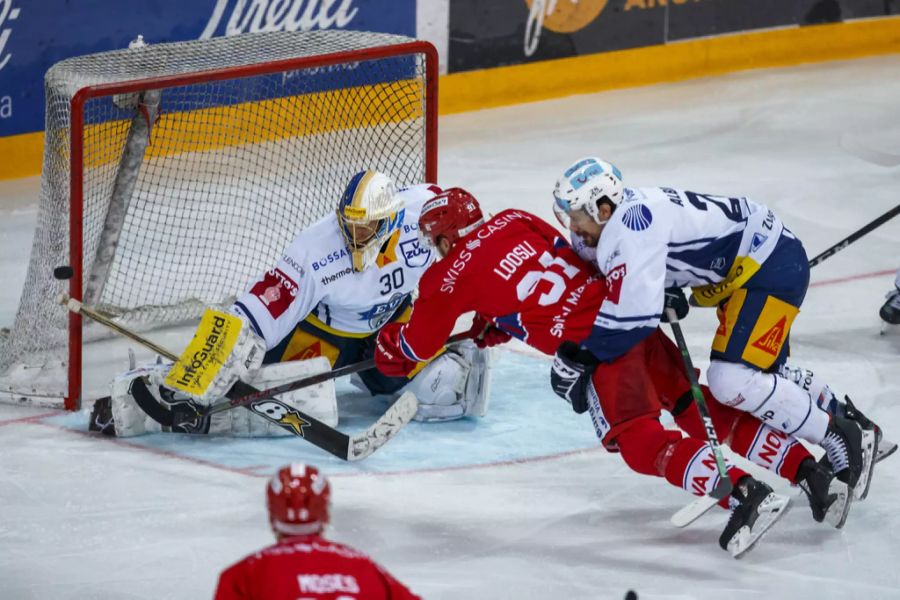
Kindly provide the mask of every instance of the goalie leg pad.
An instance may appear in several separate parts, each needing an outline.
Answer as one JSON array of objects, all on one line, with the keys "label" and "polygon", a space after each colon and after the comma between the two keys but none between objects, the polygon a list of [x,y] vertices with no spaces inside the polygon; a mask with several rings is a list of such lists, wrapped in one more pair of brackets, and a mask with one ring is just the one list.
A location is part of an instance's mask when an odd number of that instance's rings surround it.
[{"label": "goalie leg pad", "polygon": [[478,349],[473,342],[466,341],[448,349],[419,372],[405,388],[415,394],[419,402],[419,408],[414,418],[418,421],[435,422],[455,420],[467,416],[483,416],[488,409],[491,377],[490,373],[491,351]]},{"label": "goalie leg pad", "polygon": [[171,389],[188,395],[205,405],[225,396],[238,380],[249,381],[262,364],[266,351],[266,342],[255,333],[247,321],[236,315],[207,309],[202,318],[191,342],[165,377],[165,385]]},{"label": "goalie leg pad", "polygon": [[765,423],[778,430],[816,444],[824,438],[829,420],[829,414],[812,401],[808,393],[792,381],[776,374],[762,372],[742,364],[713,360],[707,372],[709,387],[716,399],[724,404],[752,414]]},{"label": "goalie leg pad", "polygon": [[[278,396],[280,401],[332,427],[338,425],[338,416],[334,380],[328,381],[298,389]],[[291,435],[287,431],[267,420],[243,408],[238,408],[211,415],[210,433],[238,437],[273,437]],[[258,370],[256,374],[248,383],[259,389],[269,388],[331,370],[330,362],[324,357],[318,357],[310,360],[292,361],[267,365]],[[273,403],[273,410],[284,410]]]}]

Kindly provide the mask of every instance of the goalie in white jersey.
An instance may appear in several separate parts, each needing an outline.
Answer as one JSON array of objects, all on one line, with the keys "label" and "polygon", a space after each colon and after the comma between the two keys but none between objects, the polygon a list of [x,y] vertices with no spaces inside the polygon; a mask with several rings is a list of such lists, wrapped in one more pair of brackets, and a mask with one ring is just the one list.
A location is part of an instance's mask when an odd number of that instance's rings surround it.
[{"label": "goalie in white jersey", "polygon": [[586,347],[601,361],[613,361],[653,332],[663,317],[664,307],[673,307],[682,318],[689,306],[679,288],[691,286],[696,304],[717,307],[720,323],[713,340],[707,380],[713,395],[724,404],[751,413],[778,430],[822,446],[827,452],[822,462],[835,472],[834,491],[862,499],[867,493],[881,431],[848,401],[839,404],[829,388],[807,371],[786,367],[790,328],[808,289],[809,263],[802,244],[769,208],[743,197],[726,197],[661,187],[625,189],[618,168],[593,156],[574,162],[558,180],[554,191],[555,211],[575,237],[575,246],[581,255],[594,263],[607,280],[610,294],[602,304]]},{"label": "goalie in white jersey", "polygon": [[[398,191],[389,177],[371,170],[354,174],[337,206],[337,210],[306,228],[293,240],[277,263],[239,296],[229,312],[240,318],[234,348],[227,359],[211,368],[211,382],[189,381],[177,363],[134,367],[114,380],[111,401],[94,406],[90,428],[121,437],[162,430],[172,423],[168,408],[175,402],[198,402],[204,405],[223,397],[238,379],[259,387],[270,387],[311,374],[355,363],[372,357],[377,333],[387,322],[408,320],[414,290],[427,267],[434,261],[433,251],[419,244],[417,223],[422,204],[442,190],[436,186],[422,183]],[[487,410],[488,354],[470,342],[456,344],[408,377],[386,377],[374,369],[361,372],[355,383],[375,395],[410,390],[418,396],[419,408],[415,418],[422,421],[447,421],[470,415],[481,416]],[[250,436],[283,434],[282,429],[247,410],[229,410],[188,424],[180,430],[196,433],[227,433]],[[333,381],[283,394],[279,399],[332,426],[338,424]],[[155,398],[135,397],[131,381],[142,377]],[[203,320],[194,339],[207,339]]]}]

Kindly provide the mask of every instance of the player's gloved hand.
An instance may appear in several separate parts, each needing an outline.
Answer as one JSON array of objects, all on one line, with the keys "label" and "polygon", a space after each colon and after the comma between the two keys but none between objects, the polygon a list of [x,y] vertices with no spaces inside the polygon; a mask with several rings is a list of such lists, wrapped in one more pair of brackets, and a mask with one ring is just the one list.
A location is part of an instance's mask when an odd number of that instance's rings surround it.
[{"label": "player's gloved hand", "polygon": [[558,347],[551,370],[551,386],[556,394],[571,404],[574,411],[579,414],[584,413],[588,407],[588,388],[591,382],[591,376],[598,363],[595,356],[589,351],[580,347],[577,343],[565,341]]},{"label": "player's gloved hand", "polygon": [[500,329],[488,318],[476,313],[472,326],[469,331],[470,335],[479,349],[484,349],[508,342],[511,338],[511,335]]},{"label": "player's gloved hand", "polygon": [[689,303],[682,289],[680,288],[667,288],[664,293],[664,306],[661,321],[668,323],[669,319],[667,309],[674,309],[678,320],[681,320],[688,315],[689,307]]},{"label": "player's gloved hand", "polygon": [[376,368],[383,374],[388,376],[399,377],[407,376],[417,366],[417,362],[409,360],[403,353],[400,347],[400,331],[403,323],[392,322],[384,326],[379,332],[376,343],[374,353]]}]

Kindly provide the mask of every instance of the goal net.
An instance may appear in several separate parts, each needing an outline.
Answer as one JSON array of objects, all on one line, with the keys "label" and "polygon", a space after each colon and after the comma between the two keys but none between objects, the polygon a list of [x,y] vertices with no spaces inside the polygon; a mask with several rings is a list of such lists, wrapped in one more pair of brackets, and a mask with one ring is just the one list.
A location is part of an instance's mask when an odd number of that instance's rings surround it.
[{"label": "goal net", "polygon": [[[56,300],[64,291],[126,326],[143,330],[197,318],[205,306],[228,306],[260,272],[275,262],[292,238],[304,227],[333,210],[352,174],[365,168],[376,169],[391,176],[400,186],[436,178],[436,126],[437,57],[432,45],[401,36],[336,30],[307,32],[271,32],[187,42],[152,45],[67,59],[51,67],[45,78],[46,107],[45,144],[38,220],[26,280],[14,322],[0,345],[0,399],[73,409],[80,406],[84,344],[106,334],[96,326],[68,313]],[[71,264],[75,275],[69,282],[54,280],[53,269]]]}]

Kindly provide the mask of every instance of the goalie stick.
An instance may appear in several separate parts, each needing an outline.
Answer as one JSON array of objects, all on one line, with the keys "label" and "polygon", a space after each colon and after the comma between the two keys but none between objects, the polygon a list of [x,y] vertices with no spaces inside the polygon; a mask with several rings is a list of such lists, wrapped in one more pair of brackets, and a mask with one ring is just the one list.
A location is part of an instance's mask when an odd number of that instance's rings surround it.
[{"label": "goalie stick", "polygon": [[[347,435],[272,397],[257,398],[258,389],[239,381],[227,394],[226,409],[236,406],[243,406],[292,434],[305,439],[314,445],[344,460],[357,461],[367,457],[394,437],[413,418],[418,406],[415,396],[409,392],[403,394],[379,419],[363,432],[352,436]],[[173,361],[178,361],[177,356],[134,332],[116,323],[98,312],[65,294],[60,294],[59,302],[72,312],[80,314],[123,335]],[[54,273],[58,279],[65,279],[71,276],[70,268],[60,267]],[[320,375],[335,376],[334,371]],[[259,408],[265,402],[267,410]],[[360,363],[347,367],[358,367]]]},{"label": "goalie stick", "polygon": [[[375,358],[371,358],[329,371],[313,375],[291,382],[263,390],[257,390],[246,384],[239,382],[232,391],[239,385],[243,386],[238,394],[227,394],[225,398],[214,402],[207,406],[194,405],[196,410],[183,406],[175,407],[173,414],[173,423],[177,425],[213,414],[229,410],[241,406],[254,408],[262,400],[268,401],[274,396],[317,384],[346,375],[375,368]],[[465,332],[450,337],[445,344],[450,345],[471,337],[470,332]]]}]

